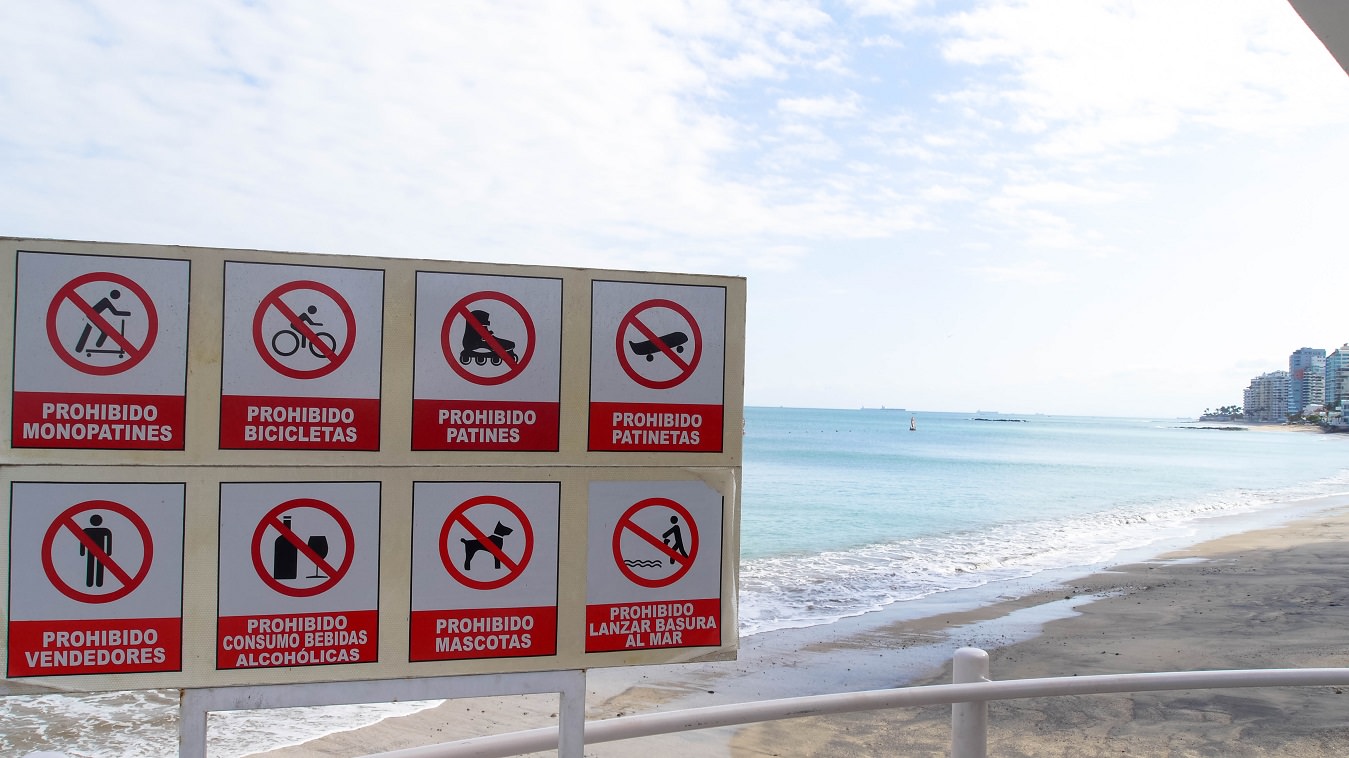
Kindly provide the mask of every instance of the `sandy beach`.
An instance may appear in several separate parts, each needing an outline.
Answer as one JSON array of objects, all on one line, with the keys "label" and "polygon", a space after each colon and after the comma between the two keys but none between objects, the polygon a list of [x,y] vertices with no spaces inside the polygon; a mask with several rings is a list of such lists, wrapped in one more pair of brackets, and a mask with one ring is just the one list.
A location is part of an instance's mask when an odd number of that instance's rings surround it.
[{"label": "sandy beach", "polygon": [[[989,650],[992,677],[1000,679],[1178,670],[1349,666],[1349,593],[1344,580],[1349,567],[1349,511],[1341,510],[1323,517],[1216,540],[1149,562],[1126,566],[1072,584],[1065,592],[1110,595],[1078,607],[1079,616],[1050,622],[1037,638]],[[1003,702],[990,705],[990,752],[1000,756],[1327,756],[1349,754],[1349,715],[1344,694],[1339,688],[1311,687],[1090,696]],[[734,756],[878,754],[944,755],[949,747],[949,708],[760,724],[746,728],[732,740]],[[950,681],[949,666],[927,683]]]},{"label": "sandy beach", "polygon": [[[1316,517],[1210,541],[1144,562],[1120,566],[1047,590],[986,605],[876,623],[884,612],[821,627],[756,635],[743,640],[739,661],[589,672],[588,718],[770,698],[950,681],[949,658],[954,649],[972,645],[989,651],[993,679],[1185,670],[1349,666],[1349,506],[1343,504]],[[1001,756],[1322,756],[1349,754],[1349,694],[1333,686],[1154,693],[1006,701],[990,705],[989,753]],[[586,747],[586,755],[713,756],[945,755],[949,748],[949,706],[794,720]],[[556,723],[557,698],[550,696],[452,701],[419,713],[264,754],[276,758],[357,755]]]}]

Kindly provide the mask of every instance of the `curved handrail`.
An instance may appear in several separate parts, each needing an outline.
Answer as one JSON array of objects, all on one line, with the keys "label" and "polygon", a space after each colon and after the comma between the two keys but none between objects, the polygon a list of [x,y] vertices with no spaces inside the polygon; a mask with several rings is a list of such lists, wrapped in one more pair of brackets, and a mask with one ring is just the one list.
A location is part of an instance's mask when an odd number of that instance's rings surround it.
[{"label": "curved handrail", "polygon": [[[677,732],[793,718],[893,708],[1044,697],[1174,690],[1290,686],[1349,685],[1349,668],[1314,668],[1306,669],[1265,669],[1148,673],[1078,676],[936,685],[807,696],[643,714],[585,722],[584,742],[590,744]],[[380,753],[366,758],[501,758],[558,747],[558,727],[541,728]]]}]

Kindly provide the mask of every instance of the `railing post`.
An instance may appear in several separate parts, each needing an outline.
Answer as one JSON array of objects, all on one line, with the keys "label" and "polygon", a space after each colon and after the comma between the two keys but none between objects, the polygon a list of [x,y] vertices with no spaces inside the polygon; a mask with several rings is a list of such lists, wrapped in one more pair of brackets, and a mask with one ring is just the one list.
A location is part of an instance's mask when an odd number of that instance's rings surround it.
[{"label": "railing post", "polygon": [[[987,758],[987,701],[952,703],[951,758]],[[989,659],[986,651],[976,648],[959,648],[953,656],[953,683],[959,684],[989,681]]]},{"label": "railing post", "polygon": [[560,694],[560,700],[558,734],[558,758],[583,758],[585,743],[585,709],[587,673],[585,669],[579,669],[577,673],[580,684],[574,683],[568,688],[564,687]]},{"label": "railing post", "polygon": [[206,758],[207,754],[208,711],[203,707],[198,691],[191,689],[179,689],[179,758]]}]

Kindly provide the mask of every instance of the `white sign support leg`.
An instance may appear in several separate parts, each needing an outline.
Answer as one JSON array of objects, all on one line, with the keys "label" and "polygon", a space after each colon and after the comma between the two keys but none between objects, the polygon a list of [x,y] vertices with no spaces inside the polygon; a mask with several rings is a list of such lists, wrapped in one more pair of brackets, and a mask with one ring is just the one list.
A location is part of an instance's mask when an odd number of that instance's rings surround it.
[{"label": "white sign support leg", "polygon": [[559,737],[558,754],[559,758],[583,758],[585,730],[585,705],[586,683],[584,670],[580,670],[579,684],[569,690],[564,688],[560,694],[559,727]]},{"label": "white sign support leg", "polygon": [[584,714],[586,679],[583,669],[551,672],[460,676],[414,679],[186,689],[180,691],[180,756],[187,758],[207,758],[207,713],[216,711],[278,708],[529,694],[559,693],[561,702],[559,713],[559,758],[581,758],[584,744]]}]

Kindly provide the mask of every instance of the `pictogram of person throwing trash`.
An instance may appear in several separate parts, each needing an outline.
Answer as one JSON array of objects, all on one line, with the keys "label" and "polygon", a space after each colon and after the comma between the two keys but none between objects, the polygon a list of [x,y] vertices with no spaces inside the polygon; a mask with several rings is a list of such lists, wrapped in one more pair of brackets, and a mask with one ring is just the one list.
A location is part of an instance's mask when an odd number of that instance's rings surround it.
[{"label": "pictogram of person throwing trash", "polygon": [[[672,515],[670,518],[671,527],[662,533],[662,541],[675,552],[687,558],[688,554],[683,542],[683,536],[678,517]],[[675,564],[675,559],[672,554],[669,560],[670,564]]]}]

